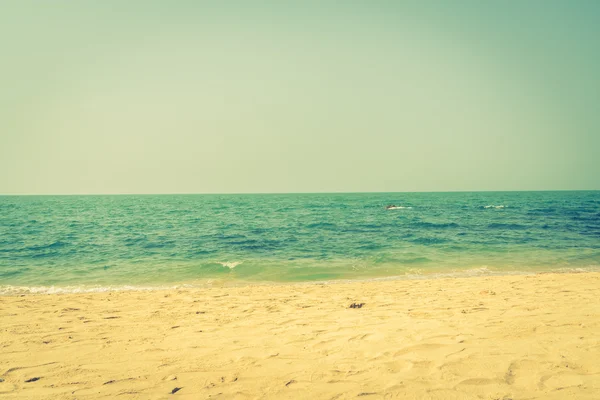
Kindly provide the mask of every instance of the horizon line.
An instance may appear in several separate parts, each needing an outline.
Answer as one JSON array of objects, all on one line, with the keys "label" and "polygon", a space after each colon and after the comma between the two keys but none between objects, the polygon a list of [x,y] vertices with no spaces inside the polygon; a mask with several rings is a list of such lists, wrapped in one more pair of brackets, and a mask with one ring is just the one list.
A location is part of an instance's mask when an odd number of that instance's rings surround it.
[{"label": "horizon line", "polygon": [[137,195],[142,196],[162,196],[185,195],[284,195],[307,194],[378,194],[418,193],[490,193],[513,192],[587,192],[600,191],[600,189],[537,189],[535,190],[453,190],[441,191],[437,190],[421,191],[348,191],[330,192],[326,191],[320,192],[230,192],[184,192],[162,193],[0,193],[0,197],[19,196],[133,196]]}]

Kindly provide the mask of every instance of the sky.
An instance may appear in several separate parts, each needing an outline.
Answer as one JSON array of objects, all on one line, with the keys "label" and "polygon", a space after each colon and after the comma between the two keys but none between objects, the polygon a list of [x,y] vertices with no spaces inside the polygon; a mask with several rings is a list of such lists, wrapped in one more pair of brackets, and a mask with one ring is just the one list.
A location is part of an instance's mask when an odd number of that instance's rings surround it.
[{"label": "sky", "polygon": [[6,0],[0,4],[0,194],[189,193],[360,192],[516,190],[599,190],[600,182],[600,1],[507,0],[503,1],[268,1],[50,1]]}]

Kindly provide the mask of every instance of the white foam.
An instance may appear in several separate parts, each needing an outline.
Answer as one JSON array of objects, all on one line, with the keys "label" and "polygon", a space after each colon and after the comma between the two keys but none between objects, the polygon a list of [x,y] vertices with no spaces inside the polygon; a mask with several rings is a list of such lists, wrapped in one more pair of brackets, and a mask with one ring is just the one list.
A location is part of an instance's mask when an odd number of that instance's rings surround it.
[{"label": "white foam", "polygon": [[6,286],[0,286],[0,295],[40,294],[65,294],[98,293],[120,291],[145,291],[160,290],[177,289],[186,285],[162,286],[133,286],[129,285],[117,286],[66,286],[62,287],[52,286],[35,286],[31,287],[23,286],[14,286],[8,285]]},{"label": "white foam", "polygon": [[499,209],[506,208],[506,206],[504,205],[488,205],[484,206],[485,209],[492,208]]},{"label": "white foam", "polygon": [[233,269],[237,266],[243,263],[243,261],[235,261],[233,262],[218,262],[218,264],[220,264],[224,267],[228,267],[229,269]]},{"label": "white foam", "polygon": [[[590,265],[585,267],[568,267],[546,270],[500,270],[490,269],[486,266],[477,267],[464,270],[454,269],[446,272],[440,271],[430,272],[423,269],[413,268],[400,275],[353,279],[342,279],[298,282],[250,281],[228,281],[209,279],[201,281],[196,281],[171,285],[143,286],[122,285],[108,286],[66,286],[62,287],[50,286],[40,286],[34,287],[5,285],[0,287],[0,296],[59,294],[76,294],[131,291],[144,291],[190,289],[222,287],[241,287],[245,286],[302,285],[340,284],[356,282],[439,279],[490,276],[531,275],[554,273],[577,273],[600,272],[600,265]],[[231,263],[239,266],[241,262]]]},{"label": "white foam", "polygon": [[412,209],[412,207],[410,206],[394,206],[390,207],[385,208],[389,210],[404,209]]}]

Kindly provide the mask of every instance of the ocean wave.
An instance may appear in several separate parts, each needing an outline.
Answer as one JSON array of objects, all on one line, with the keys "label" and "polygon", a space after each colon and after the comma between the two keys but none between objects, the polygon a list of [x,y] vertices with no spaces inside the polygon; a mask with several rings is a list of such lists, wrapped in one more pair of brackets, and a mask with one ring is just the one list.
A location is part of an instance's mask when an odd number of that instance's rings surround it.
[{"label": "ocean wave", "polygon": [[415,227],[424,228],[439,229],[452,228],[456,228],[460,226],[456,223],[452,222],[448,223],[435,223],[423,221],[419,222],[412,223],[411,226]]},{"label": "ocean wave", "polygon": [[337,225],[333,224],[334,223],[320,222],[316,222],[318,223],[313,223],[306,225],[306,228],[314,229],[317,228],[330,230],[334,230],[338,228]]},{"label": "ocean wave", "polygon": [[410,241],[413,243],[422,244],[422,245],[439,244],[448,242],[448,239],[436,237],[419,237]]},{"label": "ocean wave", "polygon": [[487,205],[482,207],[485,209],[492,209],[490,208],[497,209],[502,209],[508,207],[504,205]]},{"label": "ocean wave", "polygon": [[232,262],[216,262],[219,264],[230,269],[233,269],[239,265],[243,263],[243,261],[236,261]]},{"label": "ocean wave", "polygon": [[166,240],[161,242],[157,241],[150,241],[141,246],[142,248],[149,249],[153,249],[170,248],[175,247],[175,243],[176,244],[174,240]]},{"label": "ocean wave", "polygon": [[62,241],[59,240],[48,244],[44,244],[35,246],[30,246],[26,248],[27,250],[34,251],[40,251],[59,248],[63,247],[68,245],[68,244]]},{"label": "ocean wave", "polygon": [[383,256],[375,259],[374,262],[376,264],[390,264],[390,263],[398,265],[415,264],[422,264],[431,263],[432,261],[431,259],[423,256],[405,257],[387,257]]},{"label": "ocean wave", "polygon": [[466,269],[456,269],[446,272],[437,271],[433,272],[423,268],[410,268],[402,275],[398,275],[368,278],[362,279],[343,279],[322,281],[304,282],[299,284],[305,285],[318,284],[330,284],[360,282],[373,282],[392,281],[413,280],[443,279],[464,278],[472,278],[490,276],[536,275],[538,274],[567,273],[579,273],[600,272],[600,266],[592,265],[592,266],[577,268],[560,268],[543,271],[529,270],[513,270],[491,269],[487,266],[483,266]]},{"label": "ocean wave", "polygon": [[528,211],[527,210],[527,214],[540,215],[553,214],[557,212],[556,208],[535,208]]},{"label": "ocean wave", "polygon": [[543,273],[578,273],[599,272],[600,270],[600,266],[596,265],[589,265],[591,266],[583,267],[566,267],[560,268],[554,271],[544,272],[540,272]]},{"label": "ocean wave", "polygon": [[509,223],[492,223],[488,225],[488,228],[493,229],[502,229],[515,230],[519,230],[526,229],[527,227],[523,225],[519,224]]},{"label": "ocean wave", "polygon": [[458,278],[488,276],[528,275],[559,273],[581,273],[600,272],[600,266],[596,265],[591,265],[586,267],[558,268],[544,271],[528,270],[513,270],[491,269],[486,265],[468,269],[456,269],[446,272],[437,271],[435,272],[430,272],[423,269],[410,269],[403,275],[398,276],[369,279],[370,280],[390,280],[433,279]]},{"label": "ocean wave", "polygon": [[177,289],[182,287],[182,285],[162,286],[135,286],[131,285],[99,286],[19,286],[8,285],[4,286],[0,286],[0,295],[8,295],[35,294],[74,294],[97,293],[120,291],[145,291],[160,290]]},{"label": "ocean wave", "polygon": [[5,278],[10,278],[15,276],[24,274],[25,273],[31,269],[29,268],[21,268],[17,269],[13,269],[3,270],[5,271],[0,270],[0,278],[7,279]]},{"label": "ocean wave", "polygon": [[430,278],[440,278],[463,277],[469,277],[484,276],[493,275],[495,271],[490,270],[487,266],[483,266],[462,270],[453,270],[446,272],[428,272],[424,273],[420,270],[415,270],[407,272],[406,276],[408,277],[411,276],[415,278],[423,277]]},{"label": "ocean wave", "polygon": [[[397,281],[408,280],[448,279],[459,278],[473,278],[487,276],[504,276],[550,274],[593,273],[600,273],[600,265],[594,265],[582,267],[570,267],[554,268],[547,270],[516,270],[492,269],[487,266],[483,266],[466,269],[454,269],[447,271],[430,271],[426,268],[409,268],[404,274],[398,275],[364,278],[335,279],[315,280],[299,282],[281,281],[228,281],[209,279],[202,281],[185,282],[167,285],[153,285],[138,286],[134,285],[80,286],[14,286],[10,285],[0,286],[0,296],[37,295],[68,294],[83,294],[136,291],[149,291],[195,289],[218,287],[271,286],[278,285],[302,285],[341,284],[359,282]],[[242,264],[240,263],[220,263],[218,264]]]},{"label": "ocean wave", "polygon": [[262,252],[275,250],[281,247],[284,244],[280,241],[276,240],[264,240],[260,241],[256,240],[249,240],[245,242],[248,244],[239,243],[239,248],[243,250],[253,251],[258,252]]}]

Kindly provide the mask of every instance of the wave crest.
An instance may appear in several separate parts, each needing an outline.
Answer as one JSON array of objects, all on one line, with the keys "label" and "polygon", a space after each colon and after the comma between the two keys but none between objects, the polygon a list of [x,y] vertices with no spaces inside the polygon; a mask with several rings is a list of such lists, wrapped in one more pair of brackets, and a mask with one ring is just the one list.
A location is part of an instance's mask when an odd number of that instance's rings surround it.
[{"label": "wave crest", "polygon": [[234,269],[237,266],[243,263],[243,261],[236,261],[232,262],[216,262],[219,264],[230,269]]}]

